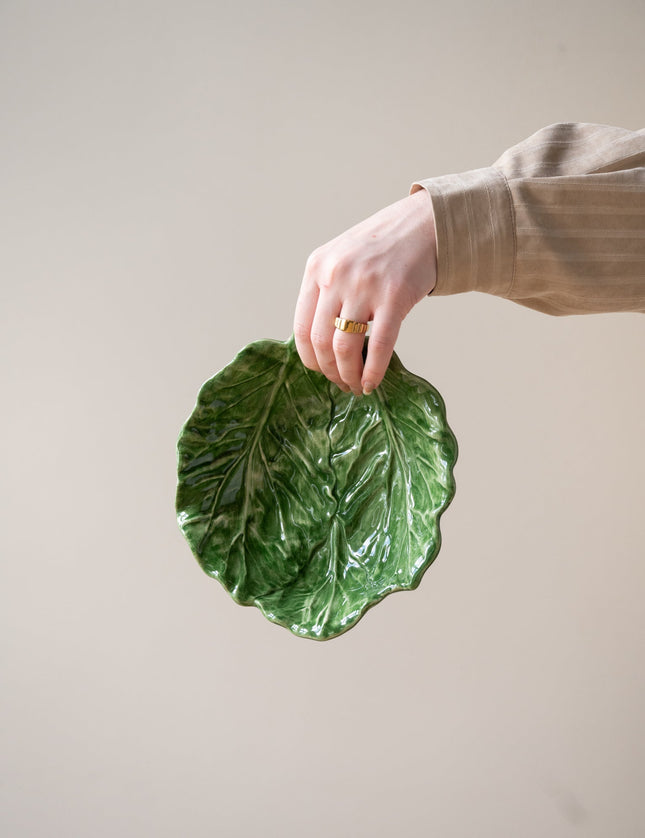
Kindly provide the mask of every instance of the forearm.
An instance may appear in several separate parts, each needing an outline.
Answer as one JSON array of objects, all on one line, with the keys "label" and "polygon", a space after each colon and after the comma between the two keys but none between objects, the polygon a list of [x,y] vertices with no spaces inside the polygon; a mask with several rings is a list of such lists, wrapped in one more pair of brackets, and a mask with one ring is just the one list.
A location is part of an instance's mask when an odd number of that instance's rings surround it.
[{"label": "forearm", "polygon": [[645,131],[634,132],[608,126],[560,124],[546,128],[506,152],[492,167],[415,182],[410,192],[425,188],[432,198],[437,242],[437,280],[433,295],[478,291],[494,294],[550,314],[574,314],[615,311],[645,311]]}]

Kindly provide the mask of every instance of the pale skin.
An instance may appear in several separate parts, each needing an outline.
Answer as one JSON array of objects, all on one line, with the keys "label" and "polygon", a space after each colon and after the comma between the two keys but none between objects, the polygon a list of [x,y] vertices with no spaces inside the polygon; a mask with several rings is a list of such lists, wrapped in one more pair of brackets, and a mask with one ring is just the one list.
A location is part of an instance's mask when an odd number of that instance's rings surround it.
[{"label": "pale skin", "polygon": [[[431,198],[424,188],[386,207],[315,250],[307,260],[294,318],[294,333],[297,349],[305,366],[322,373],[344,391],[368,395],[380,384],[387,369],[402,322],[411,309],[434,288],[436,281],[436,246]],[[335,328],[334,321],[337,316],[361,322],[372,322],[365,365],[362,356],[364,335],[348,333]]]}]

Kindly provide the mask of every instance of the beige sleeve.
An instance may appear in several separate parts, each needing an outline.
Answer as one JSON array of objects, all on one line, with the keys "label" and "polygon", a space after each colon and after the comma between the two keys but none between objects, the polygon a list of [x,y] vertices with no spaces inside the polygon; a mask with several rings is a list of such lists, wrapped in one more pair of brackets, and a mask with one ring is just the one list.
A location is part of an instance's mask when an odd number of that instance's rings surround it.
[{"label": "beige sleeve", "polygon": [[434,210],[437,244],[437,281],[433,296],[473,291],[491,293],[552,315],[604,312],[645,312],[645,130],[633,131],[604,125],[567,123],[548,126],[507,151],[491,167],[414,182],[409,192],[425,188],[430,194]]}]

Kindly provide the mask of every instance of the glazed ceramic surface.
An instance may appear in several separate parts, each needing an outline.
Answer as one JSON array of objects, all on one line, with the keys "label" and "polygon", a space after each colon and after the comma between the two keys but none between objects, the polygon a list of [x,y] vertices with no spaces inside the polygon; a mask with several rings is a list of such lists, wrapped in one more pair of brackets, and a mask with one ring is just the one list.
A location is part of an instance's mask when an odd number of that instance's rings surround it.
[{"label": "glazed ceramic surface", "polygon": [[440,547],[439,518],[454,496],[453,468],[457,455],[457,442],[446,421],[443,399],[429,383],[406,370],[394,355],[382,384],[368,398],[343,393],[320,373],[312,372],[302,365],[292,338],[285,342],[265,340],[248,345],[230,364],[202,386],[195,408],[178,439],[178,485],[176,505],[179,525],[204,571],[218,580],[239,604],[258,606],[266,617],[302,637],[325,640],[352,628],[368,608],[393,591],[416,588]]}]

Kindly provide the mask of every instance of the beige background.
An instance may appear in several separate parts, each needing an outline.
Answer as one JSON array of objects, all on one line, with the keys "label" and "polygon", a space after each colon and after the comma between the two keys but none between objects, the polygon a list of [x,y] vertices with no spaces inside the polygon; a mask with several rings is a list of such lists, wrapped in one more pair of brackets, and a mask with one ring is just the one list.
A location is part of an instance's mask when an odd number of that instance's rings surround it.
[{"label": "beige background", "polygon": [[8,836],[189,836],[342,836],[641,837],[645,820],[643,448],[645,321],[639,314],[552,318],[482,294],[426,300],[407,318],[397,347],[404,364],[439,387],[460,445],[456,498],[443,520],[444,547],[417,592],[387,598],[347,635],[325,644],[303,641],[235,603],[198,568],[174,521],[175,440],[202,383],[252,339],[288,337],[305,259],[313,248],[407,192],[413,179],[488,165],[506,148],[553,121],[585,121],[639,128],[644,125],[645,9],[642,0],[379,2],[2,2],[0,6],[2,461],[3,656],[2,833]]}]

